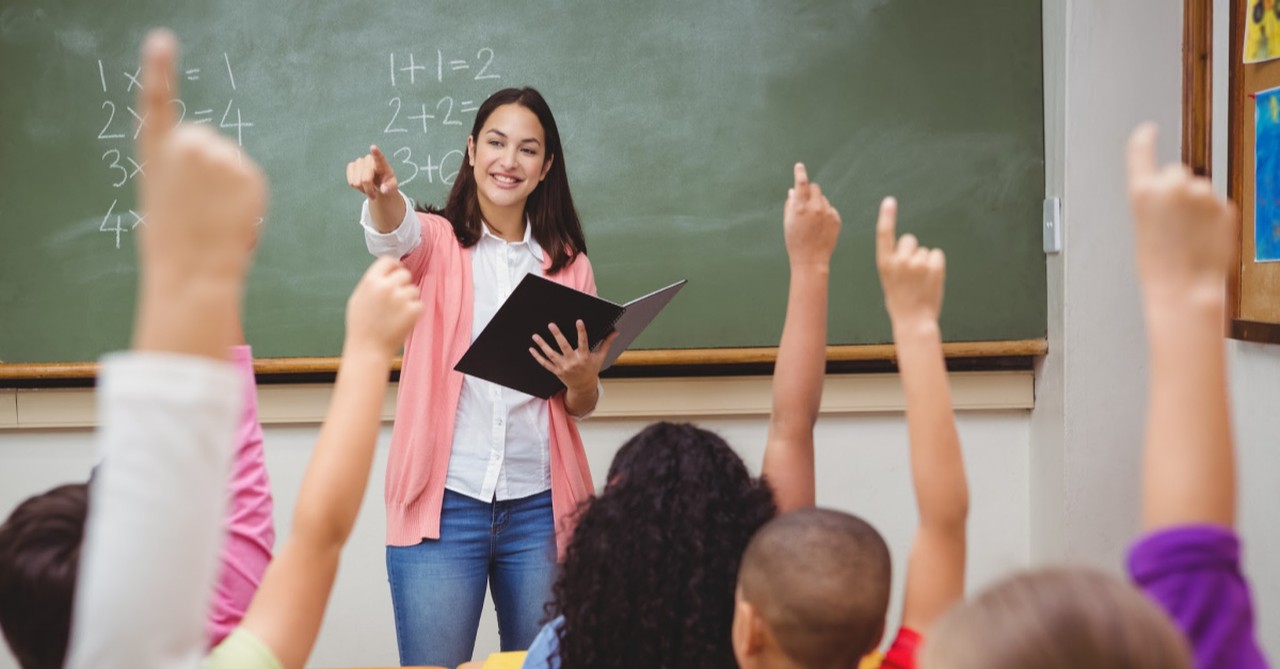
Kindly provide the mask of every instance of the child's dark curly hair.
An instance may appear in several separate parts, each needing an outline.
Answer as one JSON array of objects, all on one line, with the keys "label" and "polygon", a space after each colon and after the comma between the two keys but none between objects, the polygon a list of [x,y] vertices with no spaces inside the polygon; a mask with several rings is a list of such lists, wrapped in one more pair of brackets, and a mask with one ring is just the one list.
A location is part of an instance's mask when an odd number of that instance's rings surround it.
[{"label": "child's dark curly hair", "polygon": [[548,608],[549,615],[565,617],[559,630],[560,654],[563,669],[629,667],[656,669],[683,667],[736,667],[730,636],[739,563],[752,534],[777,513],[771,490],[763,480],[752,478],[741,458],[718,435],[688,424],[654,423],[633,437],[619,450],[609,471],[607,488],[583,506]]}]

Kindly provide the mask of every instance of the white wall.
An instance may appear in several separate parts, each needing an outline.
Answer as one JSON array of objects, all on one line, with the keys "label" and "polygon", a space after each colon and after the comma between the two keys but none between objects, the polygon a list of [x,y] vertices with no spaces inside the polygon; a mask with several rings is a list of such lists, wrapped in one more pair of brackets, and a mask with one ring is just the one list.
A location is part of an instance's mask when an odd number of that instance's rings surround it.
[{"label": "white wall", "polygon": [[1133,243],[1124,188],[1123,147],[1127,135],[1141,120],[1156,120],[1163,130],[1161,156],[1170,160],[1178,156],[1181,91],[1181,5],[1164,0],[1045,0],[1046,192],[1063,200],[1064,250],[1048,262],[1049,354],[1040,366],[1031,440],[1032,560],[1084,562],[1116,571],[1121,567],[1125,548],[1137,530],[1139,451],[1145,392],[1146,361],[1140,307],[1132,264]]},{"label": "white wall", "polygon": [[1231,390],[1233,395],[1240,491],[1238,524],[1244,543],[1245,570],[1253,588],[1258,625],[1258,636],[1270,658],[1280,660],[1280,570],[1280,534],[1277,530],[1276,514],[1280,507],[1280,437],[1276,421],[1277,409],[1280,405],[1280,346],[1238,342],[1230,344]]},{"label": "white wall", "polygon": [[[905,426],[900,413],[824,414],[817,431],[818,503],[862,514],[883,531],[892,549],[896,566],[903,564],[915,523],[908,469]],[[1027,515],[1028,412],[1024,410],[963,411],[958,418],[972,487],[970,579],[980,587],[1011,568],[1028,564]],[[344,557],[334,595],[310,666],[391,666],[397,664],[394,630],[384,565],[382,479],[391,427],[384,425],[369,494]],[[5,514],[21,499],[59,483],[84,477],[92,461],[88,430],[0,430],[0,508]],[[317,432],[315,425],[268,425],[265,430],[267,461],[276,500],[276,518],[281,540],[287,533],[294,499]],[[648,423],[647,419],[605,419],[588,420],[582,427],[593,472],[600,477],[621,442]],[[701,418],[697,423],[721,433],[758,472],[767,421],[762,416]],[[479,658],[497,649],[496,625],[491,606],[487,606],[476,650]],[[17,667],[7,650],[0,654],[0,669]],[[898,569],[895,602],[900,599],[902,572]]]}]

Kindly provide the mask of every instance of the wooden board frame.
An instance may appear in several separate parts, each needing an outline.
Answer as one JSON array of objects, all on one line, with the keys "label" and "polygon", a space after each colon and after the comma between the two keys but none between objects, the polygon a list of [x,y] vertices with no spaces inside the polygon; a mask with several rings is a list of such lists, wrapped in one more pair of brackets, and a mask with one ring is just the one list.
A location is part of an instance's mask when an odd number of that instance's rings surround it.
[{"label": "wooden board frame", "polygon": [[[606,376],[641,376],[648,369],[678,375],[724,374],[737,368],[744,372],[756,372],[776,361],[777,347],[761,348],[695,349],[632,351],[624,353]],[[1030,368],[1035,358],[1047,355],[1048,347],[1046,339],[982,342],[952,342],[943,344],[944,355],[957,367],[973,371],[989,369]],[[97,363],[0,364],[0,387],[78,386],[91,384],[97,373]],[[255,370],[262,380],[305,381],[310,382],[331,377],[338,369],[339,357],[260,359],[255,362]],[[897,354],[892,344],[874,345],[830,346],[827,350],[827,359],[830,365],[858,370],[858,363],[885,363],[872,367],[877,370],[891,366]],[[393,364],[394,371],[401,369],[398,357]]]},{"label": "wooden board frame", "polygon": [[[1240,210],[1240,234],[1234,273],[1228,279],[1228,312],[1227,335],[1235,339],[1255,342],[1280,343],[1280,290],[1280,263],[1257,263],[1253,261],[1253,154],[1252,97],[1256,92],[1280,86],[1280,60],[1246,65],[1243,61],[1243,33],[1247,1],[1231,0],[1229,14],[1229,44],[1227,52],[1228,92],[1227,128],[1228,158],[1227,175],[1228,195]],[[1201,64],[1192,50],[1193,44],[1211,44],[1212,4],[1210,0],[1185,0],[1185,22],[1187,39],[1184,44],[1184,140],[1191,133],[1206,135],[1212,133],[1211,87],[1196,88],[1193,79],[1208,81],[1210,76],[1208,58]],[[1184,144],[1184,159],[1188,149]],[[1195,33],[1197,42],[1190,40]]]}]

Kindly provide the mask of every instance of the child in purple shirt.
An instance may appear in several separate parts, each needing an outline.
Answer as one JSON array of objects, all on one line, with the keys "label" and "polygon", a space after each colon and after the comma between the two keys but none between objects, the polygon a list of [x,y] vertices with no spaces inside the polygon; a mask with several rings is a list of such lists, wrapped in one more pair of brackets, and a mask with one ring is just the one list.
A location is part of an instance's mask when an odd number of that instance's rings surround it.
[{"label": "child in purple shirt", "polygon": [[1165,610],[1192,643],[1197,666],[1248,669],[1268,667],[1254,637],[1254,618],[1250,589],[1241,571],[1239,538],[1230,528],[1213,524],[1176,526],[1153,532],[1140,539],[1131,549],[1128,568],[1132,580]]},{"label": "child in purple shirt", "polygon": [[1129,190],[1134,219],[1137,259],[1149,340],[1150,372],[1143,487],[1143,523],[1147,534],[1130,550],[1129,571],[1136,584],[1167,612],[1190,643],[1198,668],[1250,669],[1268,666],[1255,639],[1250,590],[1241,572],[1239,542],[1235,532],[1236,483],[1233,439],[1230,426],[1225,350],[1221,327],[1225,321],[1227,276],[1233,261],[1239,215],[1233,204],[1214,195],[1208,180],[1193,177],[1183,165],[1157,166],[1155,145],[1156,128],[1148,123],[1134,131],[1128,147]]},{"label": "child in purple shirt", "polygon": [[1221,325],[1225,322],[1227,277],[1234,260],[1238,214],[1233,204],[1215,196],[1211,184],[1180,165],[1157,167],[1154,126],[1147,124],[1134,131],[1128,147],[1129,189],[1135,228],[1136,263],[1142,289],[1150,360],[1150,374],[1142,494],[1144,536],[1131,548],[1128,569],[1136,588],[1106,574],[1077,568],[1044,569],[1011,577],[946,615],[921,652],[921,666],[928,669],[1016,669],[1049,666],[1120,666],[1138,669],[1261,669],[1268,666],[1255,638],[1251,593],[1241,571],[1239,540],[1235,532],[1236,477],[1227,393],[1226,357]]}]

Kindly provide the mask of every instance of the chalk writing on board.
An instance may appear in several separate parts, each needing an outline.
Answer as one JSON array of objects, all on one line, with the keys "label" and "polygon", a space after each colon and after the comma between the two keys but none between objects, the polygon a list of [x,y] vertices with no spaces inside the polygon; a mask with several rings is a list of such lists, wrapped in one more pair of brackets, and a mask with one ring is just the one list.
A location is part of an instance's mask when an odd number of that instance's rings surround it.
[{"label": "chalk writing on board", "polygon": [[[384,134],[407,133],[412,128],[421,127],[421,131],[424,135],[429,132],[429,122],[433,121],[442,126],[464,126],[461,115],[465,113],[474,113],[478,108],[478,104],[471,100],[456,101],[453,96],[446,95],[431,103],[415,101],[407,103],[398,95],[387,101],[390,112],[390,119],[384,129]],[[409,123],[417,120],[420,123]]]},{"label": "chalk writing on board", "polygon": [[386,141],[396,140],[394,144],[384,147],[401,187],[417,184],[452,186],[465,160],[465,152],[460,149],[482,101],[498,87],[504,73],[501,61],[494,49],[486,46],[473,47],[444,47],[414,50],[402,48],[388,52],[382,66],[390,92],[380,115],[375,117]]},{"label": "chalk writing on board", "polygon": [[[495,80],[502,78],[493,68],[495,53],[491,47],[482,47],[471,57],[456,58],[453,53],[446,55],[445,49],[436,49],[434,59],[429,57],[422,59],[413,51],[400,54],[393,52],[388,55],[389,73],[391,86],[417,85],[420,79],[424,84],[431,80],[429,69],[434,71],[436,83],[445,83],[447,76],[451,80],[464,78],[476,81]],[[463,72],[458,76],[453,73]]]},{"label": "chalk writing on board", "polygon": [[[125,188],[146,172],[146,165],[139,162],[130,152],[148,119],[132,106],[137,91],[143,90],[140,67],[118,70],[99,58],[96,63],[98,83],[105,98],[101,105],[103,124],[95,137],[107,146],[100,157],[108,182],[113,189]],[[238,88],[229,54],[224,52],[220,58],[213,57],[213,66],[195,62],[178,73],[184,84],[183,90],[196,92],[202,99],[212,92],[218,102],[213,106],[191,106],[179,96],[171,100],[179,122],[214,125],[240,147],[245,147],[254,124],[245,114],[238,102]],[[115,197],[98,225],[98,231],[110,235],[116,249],[122,248],[122,235],[146,224],[145,216],[122,205],[120,198]],[[221,94],[226,94],[225,106],[220,102]]]},{"label": "chalk writing on board", "polygon": [[393,157],[398,161],[391,166],[397,171],[397,179],[400,186],[406,185],[422,175],[428,183],[441,183],[447,185],[452,185],[460,168],[463,155],[463,150],[452,150],[443,154],[437,164],[429,153],[424,164],[416,162],[411,147],[401,147],[394,152]]}]

